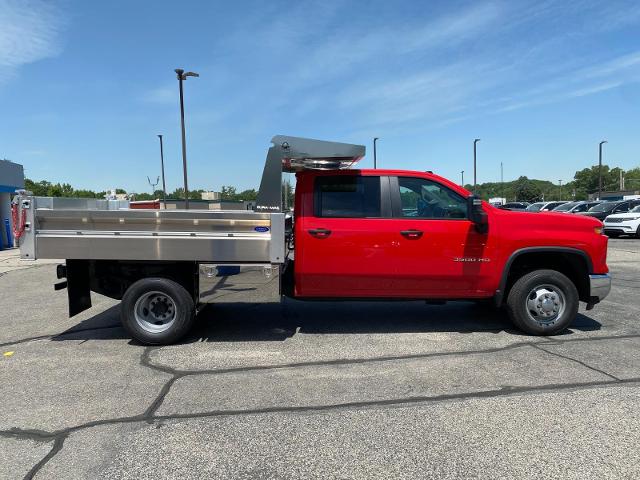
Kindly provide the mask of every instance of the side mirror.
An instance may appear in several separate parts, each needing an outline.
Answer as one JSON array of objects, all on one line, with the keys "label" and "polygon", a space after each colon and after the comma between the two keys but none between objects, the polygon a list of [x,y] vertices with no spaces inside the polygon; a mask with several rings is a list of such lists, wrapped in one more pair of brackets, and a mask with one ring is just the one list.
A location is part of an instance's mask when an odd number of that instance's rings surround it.
[{"label": "side mirror", "polygon": [[474,195],[467,198],[469,219],[473,222],[477,232],[485,235],[488,231],[489,227],[487,214],[484,210],[482,204],[482,200],[476,196]]}]

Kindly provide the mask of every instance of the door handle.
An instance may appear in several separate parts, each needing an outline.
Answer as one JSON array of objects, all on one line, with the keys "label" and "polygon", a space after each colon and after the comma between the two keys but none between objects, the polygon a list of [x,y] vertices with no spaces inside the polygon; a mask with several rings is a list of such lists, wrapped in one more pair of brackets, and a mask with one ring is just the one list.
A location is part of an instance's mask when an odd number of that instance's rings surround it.
[{"label": "door handle", "polygon": [[331,234],[331,230],[328,230],[323,228],[320,228],[316,229],[311,229],[307,231],[313,236],[317,238],[326,238]]},{"label": "door handle", "polygon": [[410,239],[418,239],[422,237],[423,233],[423,231],[412,229],[408,230],[404,230],[400,232],[405,238]]}]

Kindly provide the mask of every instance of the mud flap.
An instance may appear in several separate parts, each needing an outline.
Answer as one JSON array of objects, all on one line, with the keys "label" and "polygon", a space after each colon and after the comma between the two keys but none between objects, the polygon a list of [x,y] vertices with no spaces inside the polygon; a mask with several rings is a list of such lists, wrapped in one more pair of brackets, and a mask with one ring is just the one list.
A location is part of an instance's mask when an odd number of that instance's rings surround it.
[{"label": "mud flap", "polygon": [[85,260],[67,260],[66,263],[67,288],[68,292],[69,317],[72,317],[91,307],[90,285],[89,262]]}]

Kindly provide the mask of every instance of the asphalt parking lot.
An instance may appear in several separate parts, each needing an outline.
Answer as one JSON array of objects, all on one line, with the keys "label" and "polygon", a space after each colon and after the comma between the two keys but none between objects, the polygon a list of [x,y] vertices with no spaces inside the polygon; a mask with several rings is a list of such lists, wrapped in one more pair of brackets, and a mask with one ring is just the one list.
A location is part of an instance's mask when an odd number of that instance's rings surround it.
[{"label": "asphalt parking lot", "polygon": [[0,268],[0,385],[0,478],[283,478],[640,478],[640,296],[640,240],[629,239],[610,240],[609,264],[615,280],[611,295],[591,312],[583,311],[569,331],[553,338],[529,337],[513,330],[505,315],[462,302],[430,307],[421,302],[395,303],[302,303],[288,300],[282,305],[229,305],[203,311],[194,334],[179,346],[143,347],[129,340],[119,325],[117,302],[94,295],[94,308],[71,320],[66,317],[66,291],[53,292],[54,265],[28,265],[26,269]]}]

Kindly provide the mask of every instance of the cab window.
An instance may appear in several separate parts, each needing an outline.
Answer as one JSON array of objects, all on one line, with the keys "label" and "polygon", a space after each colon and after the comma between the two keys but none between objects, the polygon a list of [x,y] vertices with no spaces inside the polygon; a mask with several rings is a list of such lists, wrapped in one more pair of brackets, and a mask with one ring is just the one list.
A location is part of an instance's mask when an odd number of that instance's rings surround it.
[{"label": "cab window", "polygon": [[381,216],[380,187],[380,177],[338,175],[340,176],[321,176],[316,178],[315,185],[315,216],[333,218],[368,218]]},{"label": "cab window", "polygon": [[628,203],[626,204],[622,204],[617,207],[614,209],[614,213],[623,213],[628,212],[629,208],[629,204]]},{"label": "cab window", "polygon": [[401,217],[409,217],[427,219],[467,219],[467,203],[465,198],[446,187],[436,182],[427,179],[411,177],[398,177],[398,181],[400,200],[400,207],[397,215]]}]

